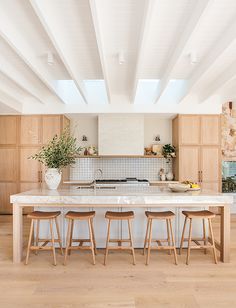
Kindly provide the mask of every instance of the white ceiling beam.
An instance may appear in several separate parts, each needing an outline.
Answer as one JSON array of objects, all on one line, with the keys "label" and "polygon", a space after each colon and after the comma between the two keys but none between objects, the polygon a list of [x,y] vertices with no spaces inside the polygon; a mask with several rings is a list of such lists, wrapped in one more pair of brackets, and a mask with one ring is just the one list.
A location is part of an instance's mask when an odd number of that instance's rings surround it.
[{"label": "white ceiling beam", "polygon": [[43,27],[51,41],[55,49],[60,57],[77,88],[85,103],[87,104],[88,102],[86,96],[86,92],[83,84],[83,80],[78,76],[78,72],[75,72],[73,68],[73,64],[67,52],[65,47],[67,47],[64,42],[63,35],[57,31],[57,26],[53,24],[53,23],[49,15],[46,16],[45,12],[47,12],[47,3],[38,1],[36,0],[30,0],[31,5],[36,15],[39,19]]},{"label": "white ceiling beam", "polygon": [[108,74],[107,70],[105,57],[104,50],[104,45],[103,40],[101,34],[101,26],[99,22],[98,14],[97,9],[97,4],[96,0],[89,0],[89,3],[92,17],[95,34],[97,42],[97,44],[100,60],[102,70],[105,83],[108,101],[110,104],[111,102],[111,92],[109,82]]},{"label": "white ceiling beam", "polygon": [[31,83],[24,75],[25,74],[21,72],[17,69],[3,57],[0,54],[0,61],[1,63],[0,68],[0,72],[4,75],[19,87],[28,94],[34,98],[43,105],[45,101],[45,97],[43,97],[40,93],[36,86]]},{"label": "white ceiling beam", "polygon": [[47,72],[43,67],[40,62],[37,58],[30,45],[26,41],[24,36],[17,27],[15,27],[13,23],[14,21],[10,20],[4,12],[0,10],[0,36],[11,48],[16,54],[30,69],[34,74],[50,91],[54,95],[56,100],[60,103],[65,103],[59,96],[51,83],[52,79]]},{"label": "white ceiling beam", "polygon": [[189,41],[194,31],[195,31],[199,24],[201,19],[204,15],[207,9],[211,4],[214,0],[200,0],[202,1],[197,1],[195,6],[193,8],[193,12],[191,16],[189,17],[189,21],[186,25],[183,32],[173,46],[173,50],[174,50],[167,63],[166,62],[166,67],[163,75],[160,82],[158,93],[155,99],[155,103],[157,103],[160,99],[164,92],[171,78],[171,74],[176,64],[182,55],[184,51],[185,47]]},{"label": "white ceiling beam", "polygon": [[18,112],[22,112],[22,107],[23,107],[22,103],[19,99],[18,100],[14,94],[13,96],[11,92],[9,95],[9,92],[4,92],[6,91],[2,89],[2,85],[0,88],[0,102],[9,107],[13,109]]},{"label": "white ceiling beam", "polygon": [[146,2],[143,20],[141,29],[140,33],[140,38],[139,43],[138,52],[135,70],[133,87],[132,89],[131,96],[131,100],[130,98],[131,103],[134,103],[138,84],[140,72],[144,55],[144,50],[146,41],[147,33],[149,32],[150,28],[150,24],[152,13],[154,9],[154,5],[158,2],[155,0],[147,0]]},{"label": "white ceiling beam", "polygon": [[181,98],[179,102],[182,102],[185,97],[189,94],[192,89],[199,81],[203,76],[214,64],[218,59],[233,42],[235,42],[236,38],[236,21],[232,21],[234,22],[230,24],[228,28],[221,37],[211,49],[211,50],[208,54],[196,68],[193,74],[188,81],[186,89],[184,94]]},{"label": "white ceiling beam", "polygon": [[199,96],[199,101],[202,102],[206,100],[208,98],[216,93],[220,93],[224,87],[226,87],[229,83],[235,79],[236,79],[236,62],[231,65],[222,73],[221,73],[219,77],[214,80],[210,85],[206,85],[205,89],[203,90]]}]

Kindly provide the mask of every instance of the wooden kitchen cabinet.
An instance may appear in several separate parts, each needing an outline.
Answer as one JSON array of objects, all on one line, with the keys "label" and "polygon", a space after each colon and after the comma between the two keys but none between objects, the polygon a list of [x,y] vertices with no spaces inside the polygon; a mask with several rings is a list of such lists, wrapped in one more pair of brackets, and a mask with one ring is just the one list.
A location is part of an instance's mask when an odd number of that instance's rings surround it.
[{"label": "wooden kitchen cabinet", "polygon": [[199,182],[200,158],[200,147],[198,146],[182,146],[179,150],[179,177],[180,181],[187,180],[194,182]]},{"label": "wooden kitchen cabinet", "polygon": [[26,115],[28,116],[21,116],[20,119],[20,145],[36,145],[41,144],[41,116],[30,116]]},{"label": "wooden kitchen cabinet", "polygon": [[180,115],[173,119],[172,132],[172,140],[173,144],[176,148],[177,158],[173,160],[173,169],[175,174],[175,178],[181,181],[188,180],[200,183],[202,188],[209,189],[216,191],[221,191],[221,139],[220,126],[221,124],[220,115]]},{"label": "wooden kitchen cabinet", "polygon": [[57,133],[58,137],[60,135],[62,130],[61,117],[56,115],[47,115],[42,117],[42,142],[43,144],[47,144]]},{"label": "wooden kitchen cabinet", "polygon": [[37,152],[38,152],[40,148],[39,148],[33,147],[35,148],[21,148],[20,151],[20,182],[24,182],[35,183],[41,182],[41,176],[40,171],[41,173],[41,167],[39,162],[35,160],[29,159],[29,157],[33,155]]},{"label": "wooden kitchen cabinet", "polygon": [[216,145],[218,146],[221,142],[221,132],[220,130],[221,126],[221,121],[219,116],[217,115],[203,115],[205,116],[201,116],[201,144],[204,145]]},{"label": "wooden kitchen cabinet", "polygon": [[[62,115],[26,115],[22,116],[0,116],[0,214],[12,214],[12,206],[10,203],[10,195],[16,193],[40,187],[43,181],[43,166],[35,160],[29,160],[28,158],[34,154],[56,134],[60,135],[64,127],[70,124],[69,119]],[[69,175],[68,168],[63,174],[63,179],[68,179]]]},{"label": "wooden kitchen cabinet", "polygon": [[2,116],[0,123],[0,145],[16,145],[17,143],[17,127],[18,117],[16,116]]},{"label": "wooden kitchen cabinet", "polygon": [[200,141],[201,134],[200,127],[200,120],[201,122],[200,116],[190,115],[180,116],[180,125],[179,130],[180,144],[185,145],[199,145]]},{"label": "wooden kitchen cabinet", "polygon": [[15,194],[19,191],[18,190],[17,183],[15,182],[12,183],[8,182],[1,182],[0,185],[0,214],[11,214],[12,212],[12,206],[10,203],[10,195]]}]

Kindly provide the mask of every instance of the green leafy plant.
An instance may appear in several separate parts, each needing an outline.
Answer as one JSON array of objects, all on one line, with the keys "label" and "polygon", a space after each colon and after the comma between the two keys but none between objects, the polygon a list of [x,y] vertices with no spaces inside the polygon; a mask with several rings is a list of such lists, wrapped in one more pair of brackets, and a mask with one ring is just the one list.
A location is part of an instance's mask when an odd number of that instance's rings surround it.
[{"label": "green leafy plant", "polygon": [[65,128],[61,135],[62,136],[55,135],[51,141],[45,146],[43,146],[39,152],[28,158],[33,159],[38,161],[43,164],[48,168],[56,168],[60,170],[67,166],[70,166],[75,163],[76,156],[79,154],[80,148],[76,144],[76,139],[70,135],[69,128]]},{"label": "green leafy plant", "polygon": [[175,147],[170,144],[165,144],[162,149],[162,153],[165,158],[175,157]]}]

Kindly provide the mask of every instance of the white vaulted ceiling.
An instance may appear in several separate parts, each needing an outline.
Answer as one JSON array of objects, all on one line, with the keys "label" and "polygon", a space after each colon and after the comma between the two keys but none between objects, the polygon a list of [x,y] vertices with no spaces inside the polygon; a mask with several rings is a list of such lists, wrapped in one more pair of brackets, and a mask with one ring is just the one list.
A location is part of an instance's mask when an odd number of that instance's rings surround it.
[{"label": "white vaulted ceiling", "polygon": [[[230,0],[22,0],[0,0],[0,113],[120,113],[125,112],[168,113],[219,113],[225,100],[236,100],[236,21],[236,0]],[[48,63],[48,58],[52,54],[54,63]]]}]

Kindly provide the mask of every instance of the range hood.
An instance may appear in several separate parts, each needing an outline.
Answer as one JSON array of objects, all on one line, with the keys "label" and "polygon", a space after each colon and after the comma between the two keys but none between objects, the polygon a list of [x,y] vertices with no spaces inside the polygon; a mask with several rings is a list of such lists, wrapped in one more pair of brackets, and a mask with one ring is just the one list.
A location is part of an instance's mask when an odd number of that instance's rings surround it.
[{"label": "range hood", "polygon": [[144,116],[110,115],[100,115],[98,121],[98,146],[100,155],[143,155],[144,151]]}]

